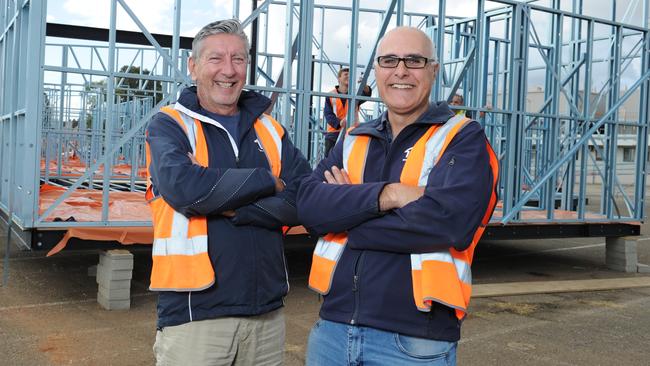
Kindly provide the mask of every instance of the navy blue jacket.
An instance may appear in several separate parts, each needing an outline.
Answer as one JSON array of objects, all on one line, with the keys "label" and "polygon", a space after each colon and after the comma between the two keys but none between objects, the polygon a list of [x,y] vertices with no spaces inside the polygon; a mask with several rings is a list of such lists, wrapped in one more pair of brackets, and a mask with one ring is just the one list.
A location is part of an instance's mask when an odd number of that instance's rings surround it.
[{"label": "navy blue jacket", "polygon": [[[239,149],[239,156],[235,155],[226,130],[209,123],[202,123],[208,147],[209,167],[205,168],[192,163],[187,154],[192,150],[188,138],[179,124],[163,113],[156,114],[147,127],[147,138],[151,153],[150,173],[155,190],[177,211],[187,216],[208,216],[208,250],[216,276],[216,284],[206,290],[194,292],[160,292],[158,304],[158,327],[177,325],[191,321],[226,316],[262,314],[281,307],[288,288],[288,284],[281,229],[282,225],[297,225],[295,197],[300,181],[312,171],[305,158],[291,142],[286,131],[283,138],[281,179],[286,182],[285,190],[275,195],[275,185],[265,153],[259,148],[253,126],[254,121],[271,104],[269,99],[255,92],[243,91],[239,100],[240,117],[239,136],[234,137]],[[196,113],[205,114],[198,102],[195,87],[184,89],[177,103]],[[219,215],[225,210],[236,210],[236,215],[232,219]]]},{"label": "navy blue jacket", "polygon": [[338,143],[329,155],[301,185],[298,194],[298,214],[304,225],[317,234],[348,231],[349,239],[335,271],[330,293],[325,296],[319,315],[325,320],[367,326],[417,337],[457,342],[460,337],[460,323],[451,308],[435,303],[429,313],[418,311],[415,305],[412,292],[410,254],[431,252],[453,247],[460,250],[467,248],[487,208],[491,194],[492,176],[484,131],[477,122],[471,122],[456,135],[436,166],[431,171],[423,197],[401,208],[384,213],[379,212],[378,199],[384,185],[393,182],[398,182],[408,151],[432,124],[444,123],[454,115],[445,102],[432,105],[415,123],[404,128],[393,141],[385,113],[381,118],[362,124],[350,133],[371,136],[363,184],[353,185],[336,185],[324,183],[324,171],[334,166],[342,167],[342,142]]}]

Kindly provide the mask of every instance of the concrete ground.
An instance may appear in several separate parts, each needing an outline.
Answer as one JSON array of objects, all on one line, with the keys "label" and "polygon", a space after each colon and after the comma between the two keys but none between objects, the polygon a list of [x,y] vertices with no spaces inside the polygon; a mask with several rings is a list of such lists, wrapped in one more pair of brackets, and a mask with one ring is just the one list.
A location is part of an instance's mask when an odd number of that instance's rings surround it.
[{"label": "concrete ground", "polygon": [[[87,275],[87,268],[98,262],[98,252],[94,250],[67,249],[51,258],[44,258],[43,252],[21,252],[13,247],[9,264],[9,285],[0,289],[0,365],[153,365],[152,347],[155,329],[155,295],[147,291],[150,256],[148,248],[133,248],[135,266],[131,290],[131,309],[127,311],[105,311],[96,302],[97,285],[94,278]],[[650,287],[611,290],[482,297],[472,299],[470,315],[464,323],[458,355],[458,365],[648,365],[650,361]],[[484,242],[478,247],[473,268],[476,285],[527,281],[538,284],[548,281],[611,279],[623,287],[631,280],[650,280],[650,274],[628,274],[608,270],[605,266],[605,238],[575,238],[552,240],[524,240]],[[312,243],[290,243],[287,250],[290,274],[291,290],[286,302],[287,327],[286,365],[303,365],[307,334],[317,317],[319,298],[306,287]],[[638,248],[640,262],[650,264],[650,231],[646,223]],[[4,256],[6,234],[2,233],[0,255]]]}]

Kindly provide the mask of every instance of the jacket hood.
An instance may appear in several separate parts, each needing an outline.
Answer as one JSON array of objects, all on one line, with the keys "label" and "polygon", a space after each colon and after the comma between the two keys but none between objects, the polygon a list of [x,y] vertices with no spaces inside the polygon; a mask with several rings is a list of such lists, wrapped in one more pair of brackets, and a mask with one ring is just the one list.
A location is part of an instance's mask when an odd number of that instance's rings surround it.
[{"label": "jacket hood", "polygon": [[[241,114],[240,127],[245,130],[252,126],[253,122],[271,105],[271,100],[259,93],[247,90],[242,90],[241,94],[238,101],[238,106]],[[182,90],[177,102],[190,110],[199,114],[203,114],[198,98],[197,93],[196,86],[192,86]]]},{"label": "jacket hood", "polygon": [[[430,103],[428,109],[419,117],[416,120],[413,124],[444,124],[456,114],[449,108],[449,107],[446,101],[438,101],[440,102]],[[377,131],[382,131],[388,122],[388,115],[386,110],[379,118],[366,123],[361,124],[349,133],[353,135],[360,135],[364,134],[377,135]]]}]

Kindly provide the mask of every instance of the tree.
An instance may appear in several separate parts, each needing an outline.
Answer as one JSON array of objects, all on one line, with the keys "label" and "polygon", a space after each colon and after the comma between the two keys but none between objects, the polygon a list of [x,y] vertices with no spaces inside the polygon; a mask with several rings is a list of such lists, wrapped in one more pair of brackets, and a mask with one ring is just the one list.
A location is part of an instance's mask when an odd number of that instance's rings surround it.
[{"label": "tree", "polygon": [[[155,105],[163,98],[162,87],[162,82],[158,81],[136,78],[138,77],[115,77],[114,86],[114,94],[119,97],[118,102],[125,102],[130,100],[135,97],[152,97]],[[86,100],[86,110],[89,111],[86,115],[86,128],[90,130],[93,120],[93,111],[106,100],[107,84],[107,78],[102,80],[90,82],[86,84],[85,89],[88,93]],[[124,65],[117,72],[124,73],[144,75],[149,75],[152,73],[147,69],[142,69],[137,66],[132,66]]]},{"label": "tree", "polygon": [[[146,97],[150,96],[155,98],[155,104],[159,102],[163,98],[162,91],[162,82],[158,81],[135,78],[121,77],[116,77],[115,82],[115,94],[120,96],[120,101],[126,101],[133,96],[139,96]],[[150,75],[150,71],[146,69],[141,69],[137,66],[131,66],[123,65],[118,72],[123,73],[137,74],[144,75]]]}]

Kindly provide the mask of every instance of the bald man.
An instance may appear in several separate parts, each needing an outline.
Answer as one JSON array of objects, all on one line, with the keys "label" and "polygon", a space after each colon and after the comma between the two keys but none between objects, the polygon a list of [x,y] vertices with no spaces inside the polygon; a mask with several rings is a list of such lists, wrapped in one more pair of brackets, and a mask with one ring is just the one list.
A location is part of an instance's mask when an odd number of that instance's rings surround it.
[{"label": "bald man", "polygon": [[496,200],[497,161],[479,124],[463,116],[456,116],[445,102],[429,103],[429,96],[439,68],[432,41],[417,28],[399,27],[387,33],[379,44],[374,68],[380,96],[388,110],[379,118],[350,130],[302,184],[298,194],[297,206],[300,219],[311,232],[321,236],[313,255],[309,286],[323,296],[320,318],[311,331],[308,343],[307,365],[343,365],[362,364],[385,365],[454,365],[461,323],[466,314],[471,291],[471,262],[474,249],[492,213]]}]

